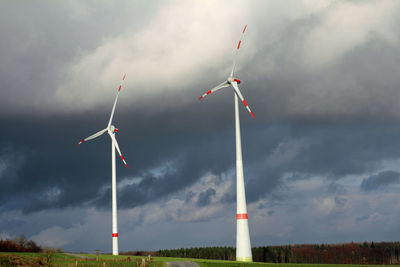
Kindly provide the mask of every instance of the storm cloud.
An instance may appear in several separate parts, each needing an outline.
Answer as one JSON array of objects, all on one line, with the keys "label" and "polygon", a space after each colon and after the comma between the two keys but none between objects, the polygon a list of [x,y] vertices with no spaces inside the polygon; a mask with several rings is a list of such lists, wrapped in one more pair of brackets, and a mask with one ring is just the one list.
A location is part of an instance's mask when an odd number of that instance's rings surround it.
[{"label": "storm cloud", "polygon": [[373,190],[377,190],[382,189],[392,184],[398,184],[400,181],[400,173],[392,171],[385,171],[375,175],[371,176],[363,180],[360,187],[361,189],[366,191]]}]

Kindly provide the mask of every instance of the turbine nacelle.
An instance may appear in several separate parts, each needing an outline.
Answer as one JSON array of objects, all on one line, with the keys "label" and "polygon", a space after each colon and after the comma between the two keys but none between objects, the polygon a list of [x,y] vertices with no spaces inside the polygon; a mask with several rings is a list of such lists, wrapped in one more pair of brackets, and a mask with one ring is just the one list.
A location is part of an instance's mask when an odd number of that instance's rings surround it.
[{"label": "turbine nacelle", "polygon": [[113,125],[111,125],[110,128],[110,132],[113,133],[117,133],[119,131],[118,128],[117,128]]},{"label": "turbine nacelle", "polygon": [[230,84],[234,82],[237,82],[239,84],[242,82],[238,79],[234,77],[229,77],[227,80],[228,83]]}]

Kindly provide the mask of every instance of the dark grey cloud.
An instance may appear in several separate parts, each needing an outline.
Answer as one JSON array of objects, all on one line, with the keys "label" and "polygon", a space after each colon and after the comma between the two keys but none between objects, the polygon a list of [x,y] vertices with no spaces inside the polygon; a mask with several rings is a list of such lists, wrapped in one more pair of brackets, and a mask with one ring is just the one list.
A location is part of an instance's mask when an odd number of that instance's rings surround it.
[{"label": "dark grey cloud", "polygon": [[198,198],[197,205],[200,207],[209,205],[211,201],[211,198],[216,195],[216,193],[215,189],[211,188],[210,188],[205,191],[200,193]]},{"label": "dark grey cloud", "polygon": [[346,191],[346,189],[343,185],[333,182],[331,183],[330,183],[326,191],[331,194],[339,194],[347,192]]},{"label": "dark grey cloud", "polygon": [[[76,147],[75,142],[103,127],[105,112],[87,114],[88,120],[81,118],[60,117],[56,118],[40,118],[40,124],[36,123],[37,118],[2,118],[3,125],[8,125],[9,129],[0,141],[3,146],[11,144],[15,154],[23,155],[24,159],[3,172],[2,179],[5,183],[1,190],[3,207],[20,208],[27,212],[56,208],[71,207],[85,205],[107,208],[109,205],[110,193],[109,189],[101,190],[110,186],[110,152],[108,136],[104,136]],[[316,175],[335,181],[347,175],[368,173],[378,169],[383,159],[398,158],[400,149],[394,141],[400,132],[400,128],[391,123],[375,122],[336,123],[288,121],[284,123],[271,122],[264,127],[253,125],[251,121],[242,125],[243,150],[248,200],[252,202],[266,196],[276,197],[272,192],[277,188],[284,185],[283,177],[290,172],[294,176],[290,179],[303,179]],[[234,167],[234,142],[233,127],[216,131],[199,127],[196,123],[186,124],[185,128],[173,127],[175,121],[190,121],[183,111],[179,109],[165,116],[142,119],[130,116],[124,111],[116,111],[116,125],[121,129],[117,137],[122,151],[132,168],[126,170],[118,160],[117,171],[119,181],[131,177],[140,177],[140,182],[125,186],[119,190],[119,208],[130,208],[163,198],[195,183],[206,173],[220,174]],[[164,165],[170,163],[168,168],[158,175],[154,174],[152,170]],[[233,193],[224,200],[235,201]],[[206,114],[199,113],[199,120],[206,119]],[[283,161],[275,161],[280,157],[284,157]],[[297,142],[290,142],[290,140],[302,140]],[[242,116],[248,115],[243,111]]]},{"label": "dark grey cloud", "polygon": [[[15,118],[2,120],[11,128],[0,140],[1,145],[11,144],[19,154],[24,156],[25,160],[21,163],[8,161],[11,166],[6,169],[2,175],[2,179],[8,182],[1,188],[3,200],[20,199],[20,206],[26,213],[44,209],[95,204],[99,207],[109,205],[108,191],[102,194],[101,188],[109,186],[111,168],[110,163],[110,147],[108,137],[104,136],[76,147],[76,142],[104,126],[104,112],[85,114],[88,119],[64,117],[52,118],[40,118],[40,123],[36,124],[37,118]],[[167,195],[194,183],[203,175],[210,172],[222,173],[232,164],[234,157],[231,155],[231,162],[222,150],[213,149],[207,142],[219,142],[220,136],[209,132],[203,136],[199,133],[191,135],[181,128],[168,127],[168,116],[163,117],[158,121],[153,119],[151,123],[140,119],[134,120],[127,114],[126,119],[115,119],[120,129],[120,133],[117,137],[122,151],[132,168],[127,171],[118,160],[117,171],[119,178],[137,176],[142,178],[142,182],[121,189],[119,195],[121,208],[133,207]],[[173,166],[159,177],[155,177],[150,171],[171,160]],[[233,140],[219,143],[227,148]],[[136,131],[141,128],[147,131]],[[180,116],[173,114],[175,118]],[[6,200],[3,205],[7,206]]]},{"label": "dark grey cloud", "polygon": [[188,191],[185,197],[185,201],[188,202],[192,201],[192,200],[196,195],[193,191],[189,191],[189,193]]},{"label": "dark grey cloud", "polygon": [[368,215],[364,215],[366,216],[358,217],[356,218],[356,222],[361,222],[366,220],[370,217]]},{"label": "dark grey cloud", "polygon": [[[400,156],[398,152],[399,147],[395,141],[400,128],[388,122],[376,121],[370,121],[366,122],[358,121],[342,123],[315,122],[299,121],[276,125],[281,130],[274,133],[273,126],[270,126],[271,132],[256,131],[249,134],[249,140],[266,140],[262,144],[246,141],[245,157],[247,148],[253,152],[248,154],[245,175],[247,172],[248,181],[247,190],[251,192],[247,195],[251,202],[270,194],[278,186],[282,186],[281,181],[285,174],[291,174],[293,179],[306,179],[315,175],[328,179],[334,182],[348,175],[356,175],[372,172],[380,167],[384,159],[394,159]],[[290,140],[301,140],[301,145],[297,152],[280,164],[271,164],[266,158],[270,155],[274,155],[280,143],[287,143]],[[281,153],[291,154],[295,148],[295,143],[289,143]]]},{"label": "dark grey cloud", "polygon": [[224,204],[225,203],[232,203],[236,201],[236,195],[235,197],[234,192],[226,194],[221,198],[221,200]]},{"label": "dark grey cloud", "polygon": [[376,175],[373,175],[363,180],[360,186],[361,189],[365,191],[378,190],[383,189],[389,186],[394,184],[398,184],[400,181],[400,174],[399,172],[391,171],[383,171]]}]

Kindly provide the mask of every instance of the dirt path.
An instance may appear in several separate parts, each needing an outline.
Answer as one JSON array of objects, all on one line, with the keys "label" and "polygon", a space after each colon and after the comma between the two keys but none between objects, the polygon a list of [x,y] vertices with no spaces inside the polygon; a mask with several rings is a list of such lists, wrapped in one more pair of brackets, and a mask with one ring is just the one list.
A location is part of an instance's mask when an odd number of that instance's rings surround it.
[{"label": "dirt path", "polygon": [[89,257],[81,255],[79,255],[71,253],[63,253],[63,254],[76,257],[84,259],[89,259]]},{"label": "dirt path", "polygon": [[167,262],[167,267],[199,267],[199,265],[197,263],[188,261],[188,262],[183,261],[179,261],[177,262]]}]

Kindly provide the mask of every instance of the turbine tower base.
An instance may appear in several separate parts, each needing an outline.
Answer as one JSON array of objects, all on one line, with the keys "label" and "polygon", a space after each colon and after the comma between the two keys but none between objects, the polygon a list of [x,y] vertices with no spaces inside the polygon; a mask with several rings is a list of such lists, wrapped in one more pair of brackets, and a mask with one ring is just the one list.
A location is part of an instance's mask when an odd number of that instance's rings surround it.
[{"label": "turbine tower base", "polygon": [[248,262],[253,262],[252,257],[240,257],[235,259],[237,260],[235,261]]}]

